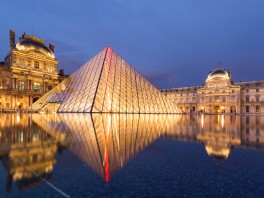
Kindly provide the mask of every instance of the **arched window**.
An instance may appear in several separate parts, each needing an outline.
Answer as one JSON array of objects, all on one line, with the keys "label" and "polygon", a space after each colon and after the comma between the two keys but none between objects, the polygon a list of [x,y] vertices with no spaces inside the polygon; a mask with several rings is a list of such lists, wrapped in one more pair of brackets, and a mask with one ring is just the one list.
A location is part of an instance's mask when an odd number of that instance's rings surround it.
[{"label": "arched window", "polygon": [[39,69],[39,62],[37,61],[34,62],[34,67],[35,69]]},{"label": "arched window", "polygon": [[40,93],[40,83],[36,82],[34,82],[33,85],[34,92]]}]

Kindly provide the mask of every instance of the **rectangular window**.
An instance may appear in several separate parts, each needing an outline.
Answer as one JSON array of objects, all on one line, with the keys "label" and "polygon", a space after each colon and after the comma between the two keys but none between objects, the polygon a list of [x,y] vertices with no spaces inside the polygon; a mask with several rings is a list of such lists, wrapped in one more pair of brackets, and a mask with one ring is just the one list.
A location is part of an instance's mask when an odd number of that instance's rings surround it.
[{"label": "rectangular window", "polygon": [[248,91],[250,90],[246,89],[246,93],[250,92]]},{"label": "rectangular window", "polygon": [[19,91],[24,91],[25,89],[25,83],[22,81],[20,81],[19,84]]},{"label": "rectangular window", "polygon": [[249,106],[246,106],[246,113],[249,113]]},{"label": "rectangular window", "polygon": [[25,66],[25,59],[24,58],[20,58],[20,66]]},{"label": "rectangular window", "polygon": [[246,102],[249,102],[249,96],[246,96]]},{"label": "rectangular window", "polygon": [[259,100],[259,96],[256,96],[256,102],[257,102],[261,101]]},{"label": "rectangular window", "polygon": [[39,69],[39,62],[37,61],[34,62],[34,67],[35,69]]},{"label": "rectangular window", "polygon": [[257,105],[256,108],[256,113],[259,113],[260,111],[260,106]]},{"label": "rectangular window", "polygon": [[219,102],[219,96],[216,96],[215,99],[216,102]]},{"label": "rectangular window", "polygon": [[227,97],[223,96],[223,102],[226,102],[226,98]]},{"label": "rectangular window", "polygon": [[33,86],[34,92],[40,93],[40,83],[35,82],[34,84],[33,82]]},{"label": "rectangular window", "polygon": [[256,89],[256,92],[259,92],[259,89]]}]

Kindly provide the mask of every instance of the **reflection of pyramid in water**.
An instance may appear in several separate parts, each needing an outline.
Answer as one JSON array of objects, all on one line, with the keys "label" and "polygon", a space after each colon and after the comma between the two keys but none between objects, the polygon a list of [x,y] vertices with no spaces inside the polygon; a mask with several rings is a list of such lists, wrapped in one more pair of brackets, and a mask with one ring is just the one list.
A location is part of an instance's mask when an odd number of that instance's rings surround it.
[{"label": "reflection of pyramid in water", "polygon": [[90,60],[70,76],[53,89],[46,94],[31,106],[34,110],[49,109],[53,108],[58,112],[104,112],[127,113],[181,113],[178,107],[142,76],[110,48],[106,47],[104,50]]},{"label": "reflection of pyramid in water", "polygon": [[173,135],[179,125],[177,123],[181,122],[182,115],[148,114],[73,114],[35,114],[32,118],[40,127],[61,139],[57,134],[60,134],[69,145],[69,150],[107,181],[108,181],[115,172],[123,167],[136,156],[162,136],[168,133]]}]

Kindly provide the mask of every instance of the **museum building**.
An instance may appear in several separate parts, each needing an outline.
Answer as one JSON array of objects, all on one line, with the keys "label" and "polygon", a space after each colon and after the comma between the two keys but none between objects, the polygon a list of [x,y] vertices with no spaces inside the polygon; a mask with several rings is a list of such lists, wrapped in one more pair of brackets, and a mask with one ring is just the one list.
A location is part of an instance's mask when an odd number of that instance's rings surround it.
[{"label": "museum building", "polygon": [[31,108],[32,103],[37,100],[61,81],[67,77],[64,74],[64,70],[60,70],[58,75],[57,68],[58,62],[54,54],[54,44],[50,43],[48,48],[45,44],[44,39],[37,38],[36,36],[31,36],[25,33],[24,33],[17,43],[15,39],[15,32],[10,29],[10,49],[3,62],[0,62],[0,109],[4,111],[13,111],[17,109],[22,109],[26,110]]},{"label": "museum building", "polygon": [[223,68],[217,68],[210,72],[206,79],[204,84],[200,86],[196,86],[177,88],[164,89],[162,92],[175,102],[185,113],[196,113],[200,112],[207,113],[217,113],[250,114],[264,114],[264,80],[247,82],[239,82],[235,83],[232,79],[231,68],[227,71]]}]

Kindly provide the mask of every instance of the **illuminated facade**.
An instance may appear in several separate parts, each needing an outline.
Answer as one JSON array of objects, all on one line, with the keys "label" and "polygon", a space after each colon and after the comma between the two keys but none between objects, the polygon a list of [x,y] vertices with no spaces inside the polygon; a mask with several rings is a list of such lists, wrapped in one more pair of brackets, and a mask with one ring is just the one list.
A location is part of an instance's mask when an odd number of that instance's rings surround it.
[{"label": "illuminated facade", "polygon": [[164,94],[175,102],[184,112],[189,113],[196,113],[200,112],[209,113],[216,113],[259,114],[264,114],[264,81],[242,82],[235,83],[232,81],[231,70],[226,71],[222,68],[217,68],[210,72],[206,80],[204,85],[200,86],[166,89],[162,90]]},{"label": "illuminated facade", "polygon": [[35,103],[33,104],[32,108],[37,111],[54,112],[88,112],[121,113],[181,113],[180,109],[154,86],[150,83],[109,47],[106,47],[105,49],[91,59],[75,72],[53,89],[46,94]]},{"label": "illuminated facade", "polygon": [[17,43],[15,40],[15,32],[10,30],[10,50],[5,58],[5,62],[1,62],[0,69],[0,109],[7,111],[14,111],[18,109],[30,109],[33,102],[40,98],[45,93],[50,90],[59,83],[59,81],[65,78],[62,70],[62,75],[58,75],[57,70],[58,61],[56,59],[54,53],[54,45],[49,43],[49,47],[45,46],[44,40],[24,33]]}]

